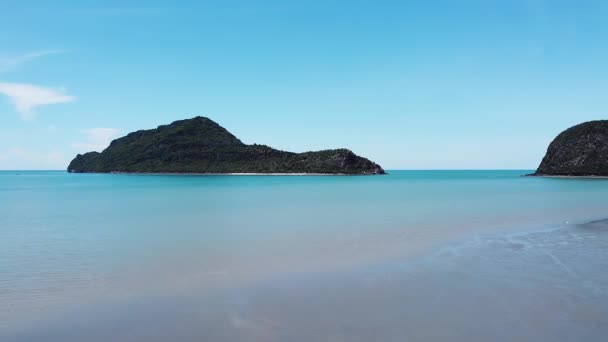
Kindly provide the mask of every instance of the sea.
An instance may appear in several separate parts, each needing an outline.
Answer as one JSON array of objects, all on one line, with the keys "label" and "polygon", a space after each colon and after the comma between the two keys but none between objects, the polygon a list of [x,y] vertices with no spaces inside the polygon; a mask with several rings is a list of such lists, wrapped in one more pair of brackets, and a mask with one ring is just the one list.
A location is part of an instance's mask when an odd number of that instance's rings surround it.
[{"label": "sea", "polygon": [[267,176],[72,174],[62,171],[0,171],[0,341],[212,341],[468,341],[608,341],[608,179],[523,177],[533,170],[463,171],[392,171],[382,176]]}]

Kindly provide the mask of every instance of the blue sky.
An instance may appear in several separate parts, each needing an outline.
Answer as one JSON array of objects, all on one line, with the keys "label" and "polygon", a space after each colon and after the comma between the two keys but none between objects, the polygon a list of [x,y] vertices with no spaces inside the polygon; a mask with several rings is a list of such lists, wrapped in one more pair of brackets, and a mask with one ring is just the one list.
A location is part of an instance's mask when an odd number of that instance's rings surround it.
[{"label": "blue sky", "polygon": [[391,169],[451,169],[536,168],[551,139],[563,129],[583,121],[608,118],[608,1],[464,1],[102,1],[2,1],[0,5],[0,169],[64,169],[75,154],[104,148],[111,139],[132,131],[198,115],[208,116],[248,143],[263,143],[281,149],[299,151],[346,147]]}]

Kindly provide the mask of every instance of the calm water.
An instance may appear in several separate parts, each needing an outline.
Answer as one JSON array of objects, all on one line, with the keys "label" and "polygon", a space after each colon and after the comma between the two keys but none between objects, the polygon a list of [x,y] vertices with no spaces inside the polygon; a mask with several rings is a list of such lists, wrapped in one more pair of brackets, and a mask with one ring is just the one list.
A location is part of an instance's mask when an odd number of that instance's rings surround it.
[{"label": "calm water", "polygon": [[558,179],[519,177],[531,171],[392,171],[389,176],[365,177],[301,176],[149,176],[68,174],[64,172],[0,171],[0,341],[264,341],[387,341],[422,340],[479,341],[496,340],[563,341],[602,340],[608,337],[608,226],[606,222],[583,223],[608,218],[608,180]]}]

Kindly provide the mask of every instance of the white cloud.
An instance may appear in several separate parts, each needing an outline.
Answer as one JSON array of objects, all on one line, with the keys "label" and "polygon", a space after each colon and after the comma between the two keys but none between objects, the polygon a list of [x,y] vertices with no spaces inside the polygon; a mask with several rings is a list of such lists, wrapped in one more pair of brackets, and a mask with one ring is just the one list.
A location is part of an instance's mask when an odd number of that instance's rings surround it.
[{"label": "white cloud", "polygon": [[17,67],[22,64],[30,61],[35,59],[50,55],[66,53],[67,50],[54,49],[52,50],[44,50],[32,52],[17,56],[8,57],[0,58],[0,73],[9,71]]},{"label": "white cloud", "polygon": [[27,120],[32,118],[36,107],[52,104],[66,103],[75,101],[76,97],[70,95],[59,89],[38,86],[29,84],[15,83],[0,83],[0,93],[9,97],[15,105],[16,109],[21,115],[23,119]]},{"label": "white cloud", "polygon": [[80,130],[86,137],[86,141],[82,142],[77,142],[71,145],[80,152],[85,152],[96,151],[100,152],[106,148],[110,143],[114,139],[120,134],[121,129],[111,128],[92,128]]},{"label": "white cloud", "polygon": [[51,170],[64,169],[67,167],[68,161],[61,152],[53,151],[35,151],[29,150],[19,147],[14,147],[4,151],[0,151],[0,169],[21,170],[32,170],[36,169],[41,170]]}]

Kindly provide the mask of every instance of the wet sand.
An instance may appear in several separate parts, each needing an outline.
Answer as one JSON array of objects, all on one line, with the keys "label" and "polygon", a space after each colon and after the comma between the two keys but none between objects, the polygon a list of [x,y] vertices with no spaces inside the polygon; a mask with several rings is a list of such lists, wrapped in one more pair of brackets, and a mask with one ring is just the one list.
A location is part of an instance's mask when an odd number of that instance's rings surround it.
[{"label": "wet sand", "polygon": [[608,275],[604,271],[608,265],[608,221],[595,221],[587,224],[556,227],[524,232],[480,234],[461,242],[444,245],[427,255],[337,272],[288,276],[255,285],[203,295],[194,289],[176,296],[145,296],[112,303],[91,304],[69,314],[0,337],[3,341],[307,341],[599,341],[608,336]]}]

